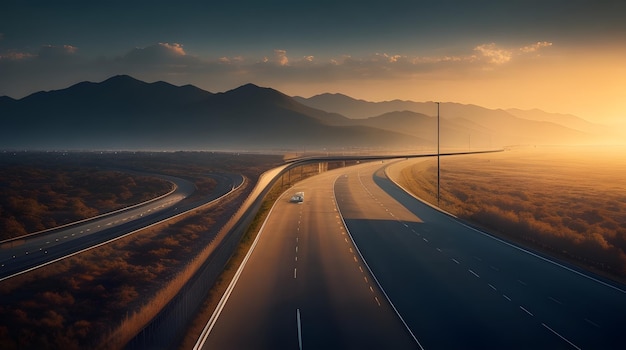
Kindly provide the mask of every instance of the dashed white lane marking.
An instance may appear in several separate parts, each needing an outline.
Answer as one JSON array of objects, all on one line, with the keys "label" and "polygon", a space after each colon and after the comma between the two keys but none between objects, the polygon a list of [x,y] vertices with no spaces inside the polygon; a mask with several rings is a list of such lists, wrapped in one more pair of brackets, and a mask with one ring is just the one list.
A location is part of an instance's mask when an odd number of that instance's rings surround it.
[{"label": "dashed white lane marking", "polygon": [[480,278],[480,276],[472,270],[470,269],[468,269],[469,272],[475,276],[475,277]]},{"label": "dashed white lane marking", "polygon": [[592,325],[597,328],[601,328],[598,324],[586,318],[584,320]]},{"label": "dashed white lane marking", "polygon": [[298,278],[297,277],[297,268],[294,268],[294,279]]},{"label": "dashed white lane marking", "polygon": [[511,297],[510,299],[507,295],[503,294],[503,297],[509,301],[511,301]]},{"label": "dashed white lane marking", "polygon": [[549,299],[554,302],[560,305],[562,305],[562,302],[558,300],[555,298],[549,296],[548,299]]},{"label": "dashed white lane marking", "polygon": [[497,291],[496,287],[492,286],[494,285],[489,284],[487,285],[495,291]]},{"label": "dashed white lane marking", "polygon": [[528,315],[533,316],[534,316],[531,312],[522,306],[520,304],[519,308],[528,314]]},{"label": "dashed white lane marking", "polygon": [[451,260],[457,264],[460,264],[460,262],[453,258]]}]

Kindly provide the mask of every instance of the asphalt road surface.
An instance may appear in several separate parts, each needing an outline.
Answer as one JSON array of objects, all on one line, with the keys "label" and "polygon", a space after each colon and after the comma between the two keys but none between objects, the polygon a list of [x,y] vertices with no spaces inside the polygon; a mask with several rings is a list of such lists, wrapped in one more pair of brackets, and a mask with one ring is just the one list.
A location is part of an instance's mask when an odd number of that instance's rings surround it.
[{"label": "asphalt road surface", "polygon": [[195,185],[187,180],[163,175],[158,176],[173,182],[176,186],[175,190],[166,196],[124,209],[56,229],[48,230],[39,234],[31,235],[23,239],[11,240],[0,245],[0,281],[58,260],[75,253],[109,241],[184,212],[227,193],[240,184],[242,180],[241,175],[231,174],[207,174],[217,180],[218,184],[213,194],[201,202],[191,203],[184,206],[178,206],[181,200],[192,194],[195,190]]},{"label": "asphalt road surface", "polygon": [[[383,168],[388,164],[370,163],[322,174],[300,183],[282,196],[272,211],[253,251],[219,316],[208,327],[208,336],[202,344],[205,349],[347,349],[417,348],[432,349],[622,349],[626,341],[626,294],[624,287],[478,231],[422,203],[400,189],[387,178]],[[288,198],[297,191],[305,192],[304,204],[289,203]]]},{"label": "asphalt road surface", "polygon": [[[418,349],[418,345],[379,289],[357,252],[336,208],[332,186],[341,172],[331,171],[299,183],[278,200],[259,235],[258,241],[229,297],[206,339],[200,342],[204,349]],[[290,203],[289,199],[294,192],[304,192],[304,203]]]},{"label": "asphalt road surface", "polygon": [[608,283],[599,278],[498,239],[470,227],[418,201],[389,181],[381,164],[349,169],[348,176],[338,179],[335,189],[339,207],[359,249],[390,298],[425,349],[621,349],[626,343],[626,293],[621,286]]}]

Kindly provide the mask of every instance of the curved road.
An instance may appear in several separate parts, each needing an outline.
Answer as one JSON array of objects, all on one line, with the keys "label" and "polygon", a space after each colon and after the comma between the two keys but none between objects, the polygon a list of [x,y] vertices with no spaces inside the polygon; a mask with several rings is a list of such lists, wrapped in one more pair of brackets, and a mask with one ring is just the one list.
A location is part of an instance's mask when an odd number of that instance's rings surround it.
[{"label": "curved road", "polygon": [[401,190],[388,179],[382,167],[374,165],[351,170],[349,177],[337,183],[336,189],[339,206],[359,248],[390,297],[420,341],[426,349],[470,348],[543,349],[621,349],[626,341],[623,326],[626,322],[626,293],[623,288],[605,282],[594,277],[498,239],[472,228],[424,204]]},{"label": "curved road", "polygon": [[[205,333],[206,337],[199,341],[196,348],[213,349],[364,349],[368,348],[420,349],[388,303],[360,258],[345,228],[336,208],[332,186],[341,172],[331,171],[299,183],[291,190],[283,194],[276,203],[259,234],[256,243],[228,297],[223,299],[223,304]],[[292,192],[305,192],[304,203],[289,203]]]},{"label": "curved road", "polygon": [[[275,206],[259,236],[258,241],[230,294],[207,327],[206,338],[197,342],[205,348],[307,348],[337,348],[512,349],[618,349],[626,343],[623,327],[626,322],[626,293],[623,288],[476,230],[412,197],[389,180],[384,171],[386,164],[370,163],[326,173],[304,181],[282,196]],[[413,334],[408,332],[368,273],[368,266]],[[300,205],[286,202],[290,195],[298,191],[305,191],[305,203]],[[344,221],[349,233],[344,234]]]},{"label": "curved road", "polygon": [[175,189],[167,195],[136,205],[58,228],[48,230],[19,239],[4,241],[0,247],[0,281],[37,268],[84,250],[110,241],[145,227],[167,219],[211,201],[228,193],[241,184],[243,180],[241,175],[231,174],[207,174],[216,179],[218,183],[212,195],[201,202],[193,203],[178,207],[176,205],[195,191],[195,186],[192,182],[179,178],[163,175],[150,174],[171,182],[175,185]]}]

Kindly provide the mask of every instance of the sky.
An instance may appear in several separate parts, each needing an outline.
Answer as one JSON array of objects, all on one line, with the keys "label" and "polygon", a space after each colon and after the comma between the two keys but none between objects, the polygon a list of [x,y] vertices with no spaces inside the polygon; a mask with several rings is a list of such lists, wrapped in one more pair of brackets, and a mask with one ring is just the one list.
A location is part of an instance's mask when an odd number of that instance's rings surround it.
[{"label": "sky", "polygon": [[568,113],[599,123],[626,124],[626,0],[428,0],[293,1],[279,0],[178,1],[144,0],[128,1],[4,0],[0,4],[0,95],[21,98],[37,91],[61,89],[82,81],[101,81],[116,74],[127,74],[148,82],[163,80],[178,85],[192,84],[212,92],[226,91],[247,83],[274,88],[288,95],[307,97],[325,92],[340,93],[369,101],[402,100],[457,102],[493,108],[538,108],[549,112]]}]

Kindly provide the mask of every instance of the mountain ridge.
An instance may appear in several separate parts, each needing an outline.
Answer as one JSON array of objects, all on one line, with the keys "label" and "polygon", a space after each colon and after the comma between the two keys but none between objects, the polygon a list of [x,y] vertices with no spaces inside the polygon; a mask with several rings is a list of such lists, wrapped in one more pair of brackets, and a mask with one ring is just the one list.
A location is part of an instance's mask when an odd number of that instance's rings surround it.
[{"label": "mountain ridge", "polygon": [[0,148],[122,148],[177,149],[290,149],[303,147],[325,149],[396,147],[418,143],[418,139],[407,135],[361,126],[334,126],[327,122],[341,117],[302,105],[286,95],[271,88],[262,88],[250,83],[223,93],[213,94],[189,85],[178,87],[165,82],[146,83],[128,76],[115,76],[99,83],[82,82],[64,89],[36,93],[15,101],[5,100],[0,104],[0,110],[4,110],[2,121],[6,127],[0,131]]},{"label": "mountain ridge", "polygon": [[[127,75],[117,75],[100,82],[81,82],[64,89],[38,92],[17,100],[0,96],[0,119],[4,126],[0,131],[0,148],[57,148],[208,149],[293,149],[301,148],[327,150],[365,149],[390,150],[416,150],[433,149],[437,139],[435,103],[397,100],[381,102],[358,100],[342,94],[322,94],[310,98],[292,97],[274,89],[249,83],[225,92],[212,93],[190,85],[177,86],[161,81],[147,83]],[[568,144],[597,141],[596,129],[581,130],[546,120],[554,116],[543,111],[493,110],[479,106],[446,102],[441,104],[441,146],[448,149],[496,148],[516,144]],[[578,121],[581,126],[593,125],[571,117],[560,117],[565,121]],[[524,114],[533,112],[529,119],[523,118]]]},{"label": "mountain ridge", "polygon": [[[451,102],[440,102],[440,118],[450,121],[455,120],[458,128],[468,123],[479,124],[482,131],[478,133],[492,140],[488,144],[494,145],[527,144],[588,144],[617,142],[621,139],[619,134],[607,126],[593,123],[576,116],[545,112],[538,109],[527,111],[519,109],[490,109],[473,104],[463,104]],[[433,116],[437,116],[437,105],[433,102],[420,102],[400,100],[373,102],[357,99],[343,94],[325,93],[306,98],[298,96],[294,97],[300,103],[329,112],[335,112],[369,123],[368,118],[377,117],[392,112],[404,111]],[[472,138],[472,130],[466,130],[466,138]],[[442,138],[446,136],[443,132]],[[484,132],[489,129],[488,133]]]}]

